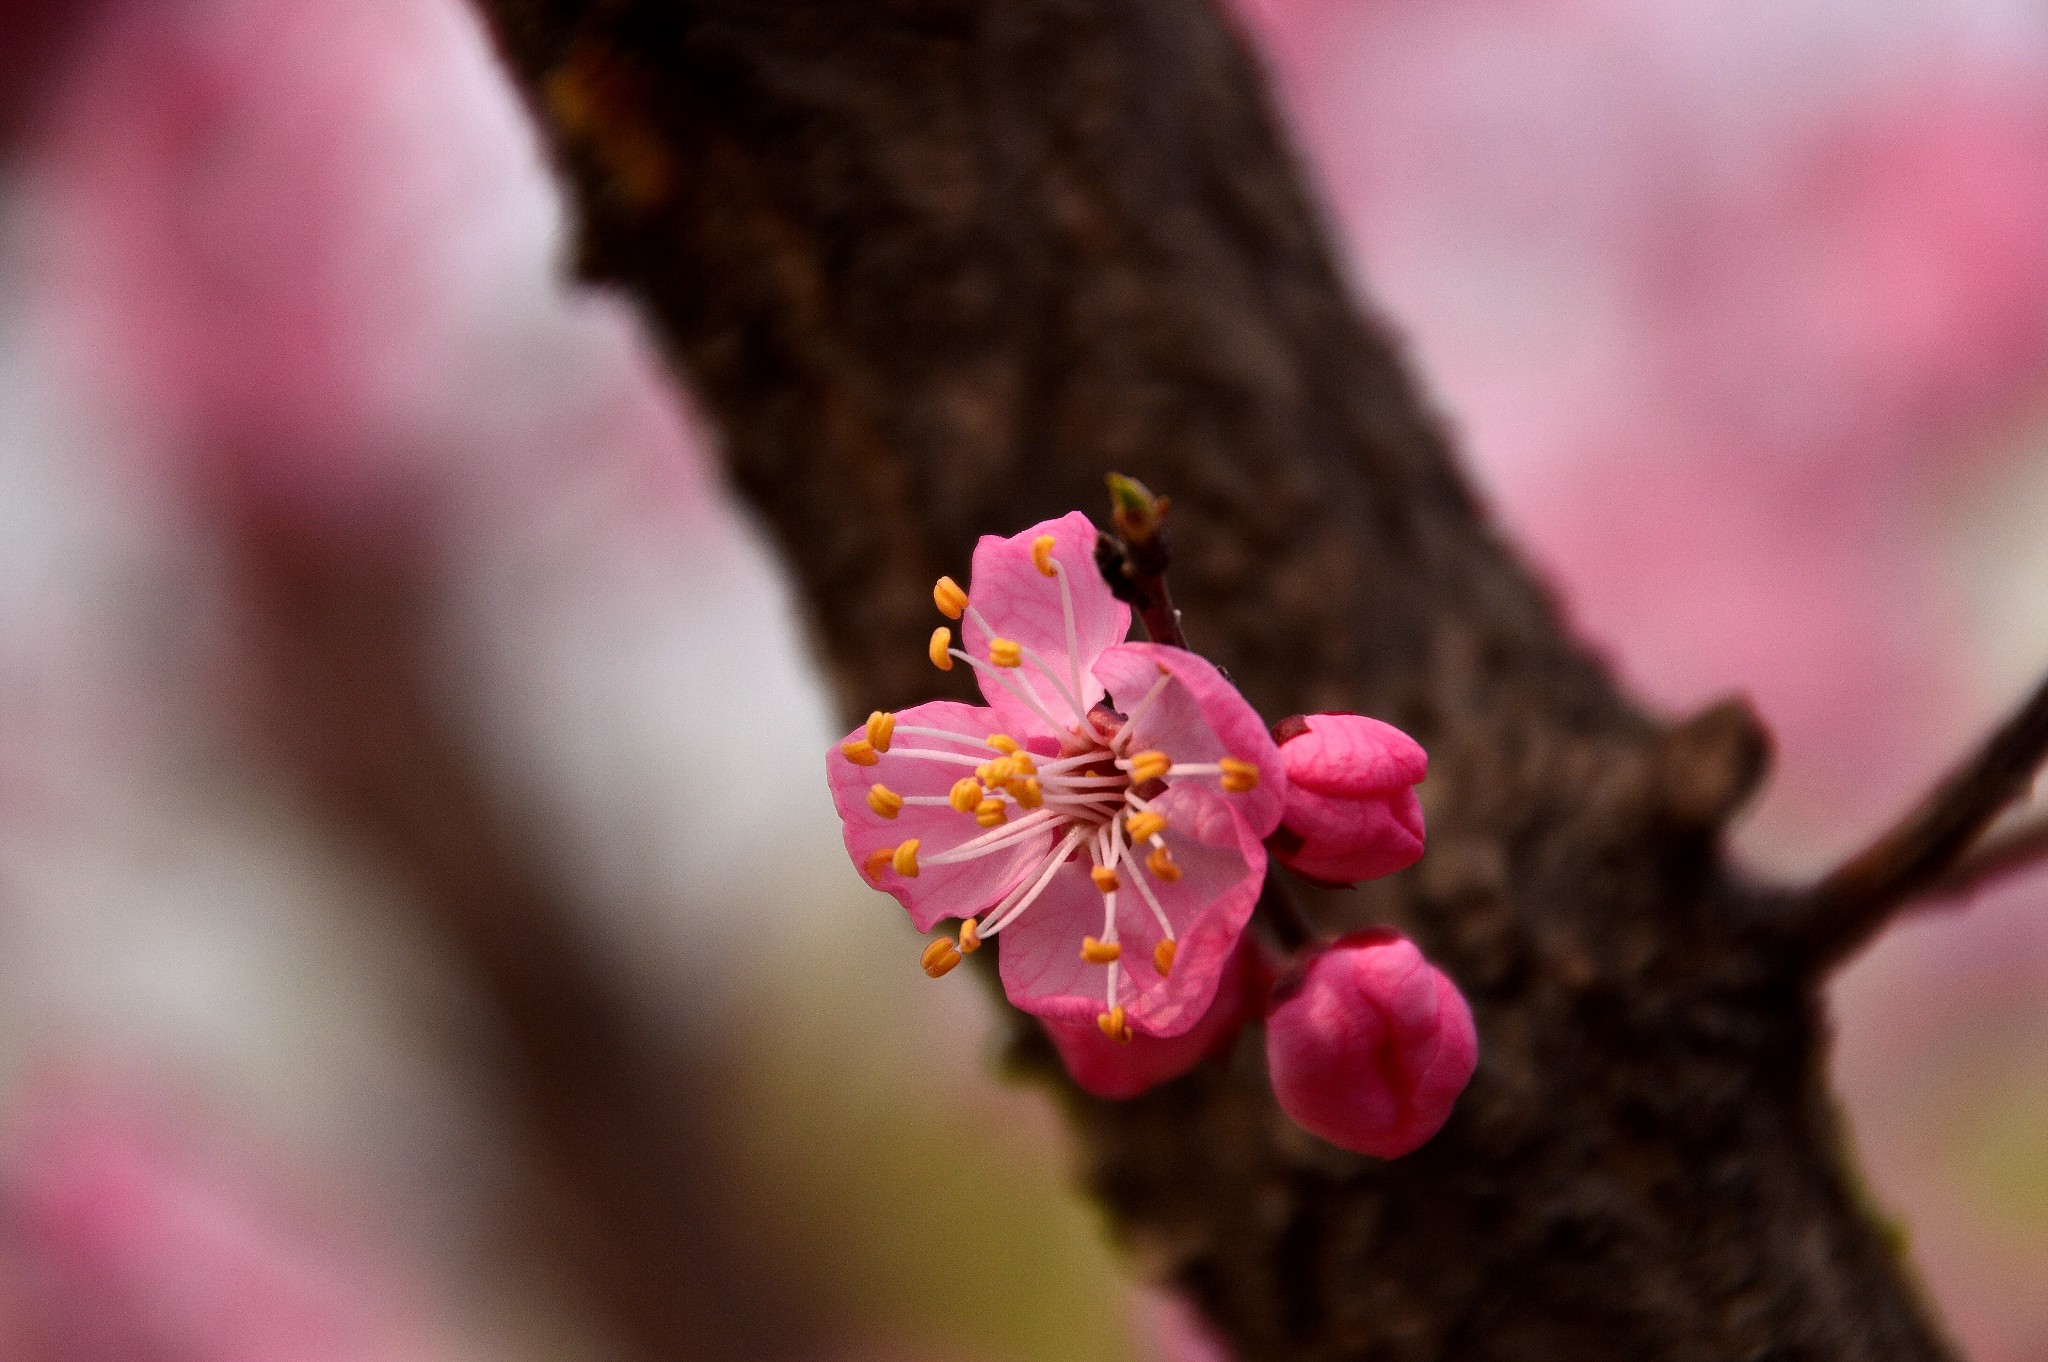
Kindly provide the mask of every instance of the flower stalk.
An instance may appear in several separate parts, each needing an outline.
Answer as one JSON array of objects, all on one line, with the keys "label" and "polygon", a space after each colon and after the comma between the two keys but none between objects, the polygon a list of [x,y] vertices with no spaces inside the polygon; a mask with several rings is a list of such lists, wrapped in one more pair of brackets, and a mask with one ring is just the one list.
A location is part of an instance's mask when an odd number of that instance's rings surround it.
[{"label": "flower stalk", "polygon": [[1135,478],[1113,472],[1106,477],[1111,499],[1111,531],[1100,534],[1096,550],[1096,565],[1116,598],[1134,607],[1151,640],[1183,649],[1188,646],[1166,579],[1171,560],[1171,544],[1166,524],[1171,499],[1156,495]]}]

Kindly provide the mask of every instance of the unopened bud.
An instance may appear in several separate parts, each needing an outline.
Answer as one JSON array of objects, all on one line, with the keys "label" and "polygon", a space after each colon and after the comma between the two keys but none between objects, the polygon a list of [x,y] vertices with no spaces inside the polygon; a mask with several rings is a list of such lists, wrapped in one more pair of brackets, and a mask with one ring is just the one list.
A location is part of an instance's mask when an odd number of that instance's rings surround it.
[{"label": "unopened bud", "polygon": [[1328,713],[1286,718],[1272,727],[1288,782],[1280,829],[1267,844],[1289,867],[1314,880],[1346,885],[1388,874],[1412,864],[1423,852],[1425,823],[1414,787],[1427,773],[1427,757],[1420,746],[1394,726],[1361,715]]},{"label": "unopened bud", "polygon": [[1389,1158],[1408,1153],[1440,1130],[1476,1067],[1477,1039],[1470,1010],[1456,986],[1426,960],[1412,943],[1388,931],[1375,931],[1343,938],[1315,955],[1277,987],[1267,1023],[1268,1069],[1278,1103],[1300,1127],[1344,1149]]}]

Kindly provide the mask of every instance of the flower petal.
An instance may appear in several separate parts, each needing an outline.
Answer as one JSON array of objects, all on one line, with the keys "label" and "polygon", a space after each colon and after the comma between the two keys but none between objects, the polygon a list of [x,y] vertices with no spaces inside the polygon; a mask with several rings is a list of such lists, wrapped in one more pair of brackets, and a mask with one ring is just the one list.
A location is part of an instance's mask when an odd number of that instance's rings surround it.
[{"label": "flower petal", "polygon": [[[1269,835],[1280,820],[1289,784],[1281,754],[1260,716],[1212,663],[1186,650],[1153,643],[1126,643],[1106,650],[1096,664],[1095,673],[1119,710],[1134,719],[1126,751],[1157,750],[1166,752],[1176,763],[1215,763],[1226,757],[1256,764],[1260,779],[1256,789],[1224,796],[1257,839]],[[1197,782],[1209,789],[1221,790],[1218,776],[1171,776],[1175,782]],[[1170,677],[1164,689],[1147,704],[1146,697],[1163,673]]]},{"label": "flower petal", "polygon": [[[1163,882],[1144,868],[1141,859],[1119,867],[1127,885],[1119,891],[1116,917],[1123,953],[1119,999],[1135,1032],[1156,1037],[1176,1036],[1196,1026],[1211,1003],[1223,972],[1256,904],[1267,866],[1265,849],[1222,796],[1190,782],[1169,788],[1152,805],[1169,819],[1165,839],[1182,874],[1176,882]],[[1021,1009],[1047,1019],[1089,1023],[1106,1008],[1106,966],[1088,963],[1079,956],[1083,936],[1103,934],[1105,901],[1088,876],[1089,862],[1085,856],[1065,864],[1041,898],[1001,934],[1001,974],[1007,996]],[[1151,960],[1163,933],[1142,893],[1130,880],[1141,875],[1175,930],[1178,948],[1169,974],[1161,978]]]},{"label": "flower petal", "polygon": [[[997,635],[1031,648],[1058,679],[1058,686],[1030,661],[1004,672],[1009,679],[1030,689],[1062,733],[1078,719],[1060,687],[1080,684],[1078,700],[1084,713],[1102,697],[1102,688],[1092,675],[1093,662],[1107,649],[1125,639],[1130,627],[1130,608],[1114,597],[1095,565],[1096,528],[1085,515],[1075,512],[1008,537],[983,536],[974,551],[969,591],[970,612],[963,621],[964,650],[978,658],[989,658],[990,636],[976,620],[976,612]],[[1032,708],[980,668],[975,669],[984,696],[1020,739],[1020,729],[1043,731],[1045,724]],[[1060,582],[1037,571],[1030,548],[1035,538],[1050,534],[1054,540],[1052,555],[1066,577],[1073,604],[1076,646],[1071,661]]]},{"label": "flower petal", "polygon": [[1109,1039],[1094,1022],[1045,1021],[1044,1025],[1070,1076],[1083,1090],[1104,1099],[1126,1099],[1189,1071],[1206,1056],[1226,1054],[1244,1020],[1260,1011],[1271,976],[1255,941],[1244,937],[1220,979],[1214,997],[1196,1025],[1178,1036],[1135,1035],[1127,1044]]},{"label": "flower petal", "polygon": [[[868,805],[869,789],[878,782],[900,796],[946,796],[957,781],[973,774],[974,765],[1000,755],[985,744],[990,735],[1005,731],[1005,722],[993,709],[949,701],[936,701],[897,712],[897,727],[924,727],[961,734],[959,743],[899,732],[875,765],[857,766],[836,746],[827,753],[828,777],[848,853],[859,868],[873,852],[915,837],[919,842],[920,875],[910,879],[885,868],[877,885],[903,903],[918,931],[928,931],[943,918],[975,916],[1000,899],[1053,843],[1051,827],[992,854],[951,865],[930,864],[932,857],[992,831],[945,804],[906,804],[894,819],[884,818]],[[958,754],[973,761],[935,759],[922,753]],[[848,739],[863,737],[865,730],[857,728]]]}]

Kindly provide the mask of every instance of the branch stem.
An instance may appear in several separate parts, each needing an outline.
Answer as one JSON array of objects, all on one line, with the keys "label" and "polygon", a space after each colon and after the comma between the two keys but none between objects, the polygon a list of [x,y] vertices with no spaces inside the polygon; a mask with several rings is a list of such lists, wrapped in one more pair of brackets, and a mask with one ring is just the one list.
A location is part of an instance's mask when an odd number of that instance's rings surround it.
[{"label": "branch stem", "polygon": [[1278,944],[1290,954],[1297,954],[1322,939],[1322,934],[1307,917],[1283,880],[1277,865],[1269,868],[1255,912],[1265,924]]},{"label": "branch stem", "polygon": [[1970,851],[1930,885],[1920,897],[1930,901],[1962,898],[2048,860],[2048,810],[2037,810],[2011,820],[2009,824],[1992,827]]},{"label": "branch stem", "polygon": [[1136,609],[1151,641],[1185,649],[1188,645],[1166,579],[1171,560],[1171,545],[1166,525],[1170,498],[1157,496],[1135,479],[1114,472],[1107,479],[1111,494],[1113,532],[1105,532],[1098,541],[1097,565],[1115,595]]},{"label": "branch stem", "polygon": [[1953,894],[2044,853],[2048,830],[2040,829],[2017,843],[1987,844],[1976,858],[1969,855],[2001,813],[2026,793],[2048,753],[2048,680],[2043,681],[2005,723],[1901,820],[1819,882],[1800,899],[1787,926],[1811,954],[1816,968],[1825,971],[1867,943],[1902,907],[1931,894]]}]

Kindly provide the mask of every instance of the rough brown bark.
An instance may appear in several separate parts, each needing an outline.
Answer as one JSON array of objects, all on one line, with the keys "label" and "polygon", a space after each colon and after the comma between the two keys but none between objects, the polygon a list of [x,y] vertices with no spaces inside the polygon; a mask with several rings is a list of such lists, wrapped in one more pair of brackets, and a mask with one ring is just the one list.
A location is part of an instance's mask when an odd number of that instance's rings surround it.
[{"label": "rough brown bark", "polygon": [[[1176,589],[1193,645],[1225,665],[1266,714],[1354,709],[1402,724],[1430,749],[1430,852],[1412,872],[1312,907],[1332,930],[1388,920],[1410,932],[1471,998],[1483,1039],[1479,1073],[1442,1136],[1392,1164],[1342,1154],[1295,1130],[1272,1106],[1255,1046],[1133,1103],[1066,1095],[1095,1186],[1127,1240],[1196,1299],[1243,1359],[1934,1359],[1948,1356],[1890,1244],[1861,1207],[1825,1078],[1820,966],[1784,938],[1794,899],[1739,881],[1722,860],[1718,829],[1762,777],[1766,742],[1747,708],[1730,704],[1667,728],[1618,693],[1478,507],[1382,329],[1358,316],[1245,53],[1215,10],[1195,0],[481,0],[575,190],[583,273],[630,289],[719,423],[731,476],[779,541],[849,716],[927,698],[942,685],[923,658],[933,576],[964,571],[975,536],[1102,501],[1104,472],[1124,469],[1175,500]],[[1055,1072],[1026,1036],[1026,1063]]]}]

